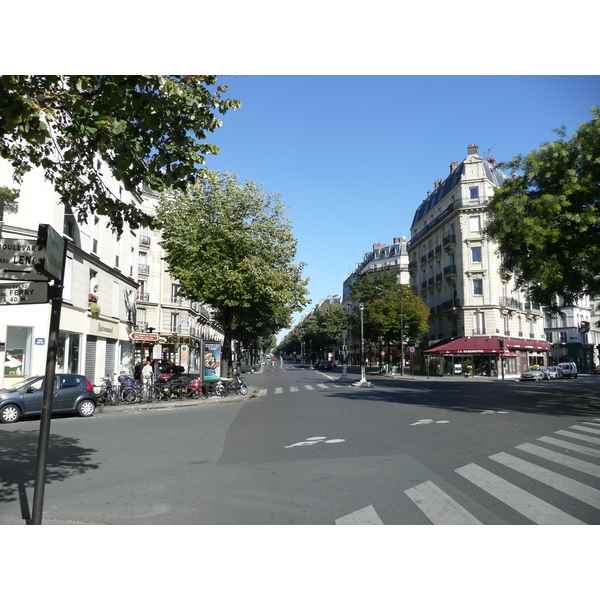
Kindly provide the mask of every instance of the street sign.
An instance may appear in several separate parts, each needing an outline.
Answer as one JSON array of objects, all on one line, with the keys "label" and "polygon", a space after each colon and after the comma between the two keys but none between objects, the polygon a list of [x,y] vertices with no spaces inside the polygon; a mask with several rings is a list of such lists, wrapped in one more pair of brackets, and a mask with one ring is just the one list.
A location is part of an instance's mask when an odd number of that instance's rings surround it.
[{"label": "street sign", "polygon": [[0,283],[0,306],[4,305],[33,304],[41,304],[48,303],[49,299],[48,294],[48,286],[47,282],[28,281],[29,282]]},{"label": "street sign", "polygon": [[409,350],[412,354],[413,353],[415,352],[415,348],[414,347],[410,347]]},{"label": "street sign", "polygon": [[0,279],[8,280],[47,281],[48,277],[37,272],[34,265],[34,261],[37,250],[37,243],[31,240],[8,238],[0,238]]},{"label": "street sign", "polygon": [[54,280],[60,281],[62,276],[62,272],[65,249],[65,241],[61,235],[48,224],[39,224],[38,229],[37,251],[34,260],[34,265],[37,271]]},{"label": "street sign", "polygon": [[149,341],[156,342],[158,339],[158,334],[154,333],[136,332],[132,332],[129,336],[131,340],[138,341]]}]

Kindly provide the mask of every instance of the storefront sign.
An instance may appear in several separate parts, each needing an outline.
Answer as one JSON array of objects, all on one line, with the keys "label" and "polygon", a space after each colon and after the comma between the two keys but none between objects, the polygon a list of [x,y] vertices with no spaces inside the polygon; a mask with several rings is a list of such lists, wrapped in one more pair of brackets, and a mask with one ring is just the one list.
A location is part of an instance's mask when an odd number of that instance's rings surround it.
[{"label": "storefront sign", "polygon": [[29,281],[27,282],[5,283],[0,283],[0,305],[35,304],[48,303],[48,284],[45,282],[37,282]]},{"label": "storefront sign", "polygon": [[129,334],[130,339],[136,341],[151,341],[155,342],[159,340],[159,335],[155,333],[133,332]]}]

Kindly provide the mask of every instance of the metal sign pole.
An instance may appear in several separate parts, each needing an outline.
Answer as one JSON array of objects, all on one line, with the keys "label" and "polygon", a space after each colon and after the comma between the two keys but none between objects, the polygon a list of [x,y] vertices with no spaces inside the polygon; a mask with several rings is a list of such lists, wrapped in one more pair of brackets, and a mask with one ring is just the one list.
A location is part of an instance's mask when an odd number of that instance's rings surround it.
[{"label": "metal sign pole", "polygon": [[47,356],[43,394],[35,483],[31,525],[41,525],[42,519],[50,429],[52,404],[54,389],[55,369],[58,344],[64,275],[64,267],[66,260],[66,242],[63,248],[60,280],[55,279],[53,285],[49,287],[49,295],[51,299],[51,314],[49,328]]}]

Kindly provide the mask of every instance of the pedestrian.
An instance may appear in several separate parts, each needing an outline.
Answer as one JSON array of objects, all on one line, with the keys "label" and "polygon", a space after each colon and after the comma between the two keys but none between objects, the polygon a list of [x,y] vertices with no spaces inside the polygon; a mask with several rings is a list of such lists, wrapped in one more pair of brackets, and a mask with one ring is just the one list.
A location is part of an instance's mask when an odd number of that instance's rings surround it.
[{"label": "pedestrian", "polygon": [[153,371],[150,360],[149,362],[148,360],[142,370],[142,376],[143,378],[145,383],[149,383],[153,374]]}]

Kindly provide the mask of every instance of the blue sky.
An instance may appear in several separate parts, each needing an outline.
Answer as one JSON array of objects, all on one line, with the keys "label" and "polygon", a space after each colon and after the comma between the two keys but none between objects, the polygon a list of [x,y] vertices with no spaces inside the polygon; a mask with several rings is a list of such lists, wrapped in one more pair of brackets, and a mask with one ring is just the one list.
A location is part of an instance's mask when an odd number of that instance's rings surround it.
[{"label": "blue sky", "polygon": [[344,280],[375,242],[391,243],[396,236],[409,236],[414,212],[438,179],[447,177],[451,160],[463,161],[470,143],[479,145],[479,155],[505,161],[520,153],[526,153],[546,141],[556,140],[555,128],[565,125],[569,134],[591,117],[590,106],[600,104],[600,76],[589,76],[255,76],[222,77],[230,90],[229,96],[241,100],[242,109],[223,115],[223,126],[207,140],[221,147],[220,154],[207,159],[207,167],[239,174],[240,180],[251,179],[267,191],[280,194],[282,203],[291,207],[290,215],[298,245],[297,260],[307,263],[303,274],[310,278],[309,289],[312,305],[329,294],[341,294]]}]

